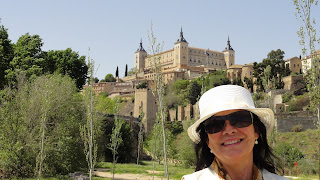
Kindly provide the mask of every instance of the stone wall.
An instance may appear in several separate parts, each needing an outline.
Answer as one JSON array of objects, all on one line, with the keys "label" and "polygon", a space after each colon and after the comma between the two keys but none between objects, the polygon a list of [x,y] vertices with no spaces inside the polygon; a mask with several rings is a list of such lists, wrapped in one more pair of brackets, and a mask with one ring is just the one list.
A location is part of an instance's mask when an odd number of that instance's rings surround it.
[{"label": "stone wall", "polygon": [[289,75],[291,76],[287,76],[283,78],[283,82],[285,83],[284,88],[286,90],[294,91],[295,90],[305,87],[305,84],[303,82],[303,75]]},{"label": "stone wall", "polygon": [[169,117],[168,115],[169,121],[176,121],[177,120],[176,109],[170,109],[169,112]]},{"label": "stone wall", "polygon": [[275,118],[277,119],[277,128],[278,132],[291,132],[293,127],[301,124],[302,126],[302,131],[309,129],[314,129],[316,128],[315,124],[315,120],[317,119],[311,112],[305,111],[294,111],[296,112],[283,113],[279,113],[275,114]]}]

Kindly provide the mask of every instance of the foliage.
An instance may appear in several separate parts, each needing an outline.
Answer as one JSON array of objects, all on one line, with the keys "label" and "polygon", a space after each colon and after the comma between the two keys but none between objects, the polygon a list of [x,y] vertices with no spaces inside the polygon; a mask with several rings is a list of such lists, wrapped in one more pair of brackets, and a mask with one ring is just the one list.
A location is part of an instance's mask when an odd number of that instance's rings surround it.
[{"label": "foliage", "polygon": [[17,72],[23,73],[28,78],[34,79],[37,76],[41,75],[43,70],[43,65],[45,61],[41,54],[42,54],[42,52],[41,48],[43,44],[42,40],[39,35],[34,35],[32,36],[28,34],[30,33],[25,33],[27,34],[21,36],[18,40],[16,44],[14,44],[14,57],[12,61],[10,61],[10,66],[6,71],[6,77],[8,81],[15,81],[16,83],[16,78]]},{"label": "foliage", "polygon": [[125,77],[128,76],[128,65],[126,63],[125,72]]},{"label": "foliage", "polygon": [[118,65],[116,69],[115,77],[119,77],[119,72]]},{"label": "foliage", "polygon": [[190,84],[188,86],[187,91],[188,89],[187,93],[187,97],[190,103],[193,105],[196,103],[200,95],[201,91],[201,87],[196,80],[192,80]]},{"label": "foliage", "polygon": [[136,86],[137,89],[141,89],[149,87],[148,86],[148,85],[146,81],[144,81],[140,83]]},{"label": "foliage", "polygon": [[181,122],[177,121],[169,122],[168,120],[165,125],[166,129],[168,129],[172,134],[173,135],[175,136],[183,132],[183,126]]},{"label": "foliage", "polygon": [[98,83],[99,81],[98,77],[94,77],[93,79],[94,83]]},{"label": "foliage", "polygon": [[104,80],[106,81],[104,82],[116,82],[116,80],[113,76],[112,74],[108,74],[106,75]]},{"label": "foliage", "polygon": [[285,103],[289,102],[292,98],[292,94],[290,93],[286,93],[282,95],[282,102]]},{"label": "foliage", "polygon": [[[130,124],[125,121],[124,121],[121,127],[119,134],[121,135],[122,143],[119,145],[116,157],[117,161],[118,162],[123,163],[127,163],[132,161],[132,154],[127,152],[132,152],[132,146],[133,138],[131,132]],[[111,150],[108,145],[108,144],[112,143],[110,141],[112,135],[112,129],[115,127],[114,122],[114,115],[106,117],[105,116],[103,129],[104,135],[103,139],[105,139],[100,142],[104,144],[103,148],[104,156],[104,160],[113,162],[112,161],[113,159],[113,155]]]},{"label": "foliage", "polygon": [[43,72],[46,73],[52,73],[57,72],[64,75],[66,74],[70,76],[71,78],[75,80],[78,89],[82,89],[82,87],[86,82],[88,70],[88,67],[85,61],[85,56],[81,56],[70,48],[65,49],[67,50],[51,50],[42,54],[45,60],[45,63],[43,67]]},{"label": "foliage", "polygon": [[[163,133],[161,133],[162,129],[160,123],[155,123],[152,130],[147,137],[145,143],[145,147],[151,152],[152,152],[154,160],[158,161],[160,165],[160,161],[163,160],[164,160],[164,151],[162,146],[164,138],[163,137]],[[175,149],[173,143],[174,138],[173,134],[168,130],[170,129],[165,129],[166,141],[167,152],[166,152],[168,157],[174,157],[175,153]]]},{"label": "foliage", "polygon": [[153,30],[152,22],[151,25],[150,34],[148,31],[148,37],[151,47],[152,55],[153,53],[153,58],[150,58],[150,63],[152,68],[151,71],[153,71],[154,75],[154,85],[152,90],[154,94],[156,97],[156,101],[158,105],[158,111],[156,120],[155,124],[161,123],[162,129],[163,147],[163,154],[165,165],[165,172],[167,180],[169,180],[168,168],[167,157],[167,141],[166,139],[167,137],[165,129],[164,123],[166,119],[166,108],[164,104],[164,80],[162,72],[161,74],[162,69],[160,61],[161,60],[161,56],[157,56],[155,55],[159,54],[162,50],[163,45],[159,44],[156,43],[156,39]]},{"label": "foliage", "polygon": [[104,113],[110,115],[114,113],[114,108],[116,104],[116,99],[113,99],[109,98],[103,94],[100,93],[97,100],[96,109],[98,111],[101,113]]},{"label": "foliage", "polygon": [[232,83],[233,85],[244,86],[243,82],[242,82],[241,78],[237,78],[233,80]]},{"label": "foliage", "polygon": [[8,37],[7,29],[0,25],[0,89],[9,82],[13,83],[17,81],[17,74],[23,74],[28,78],[35,79],[35,77],[45,74],[52,74],[56,72],[60,73],[63,75],[68,75],[75,80],[78,89],[82,88],[86,81],[88,68],[85,62],[85,57],[80,55],[76,52],[73,51],[69,48],[65,50],[61,50],[57,51],[51,50],[47,52],[42,50],[43,42],[39,35],[31,35],[27,33],[23,35],[18,39],[16,43],[12,45]]},{"label": "foliage", "polygon": [[[308,55],[311,60],[308,65],[312,68],[308,70],[307,83],[307,87],[309,92],[310,102],[310,109],[316,112],[317,110],[318,118],[318,124],[320,128],[320,74],[319,67],[320,57],[314,55],[316,48],[316,44],[320,42],[320,38],[316,38],[316,30],[315,25],[316,27],[315,18],[311,15],[312,9],[318,6],[318,1],[312,0],[293,0],[296,9],[295,13],[296,17],[302,24],[298,32],[297,33],[300,38],[299,42],[302,48],[303,55]],[[308,62],[305,59],[306,65]]]},{"label": "foliage", "polygon": [[7,83],[5,77],[5,70],[9,68],[10,61],[13,59],[14,55],[13,46],[11,42],[12,41],[8,39],[8,35],[7,28],[6,30],[2,24],[0,27],[0,89],[2,89]]},{"label": "foliage", "polygon": [[188,136],[187,131],[183,131],[182,133],[177,136],[176,141],[175,139],[176,144],[179,144],[179,146],[177,146],[177,155],[178,159],[182,161],[183,165],[186,167],[191,167],[195,165],[195,157],[196,159],[194,148],[194,144],[190,139]]},{"label": "foliage", "polygon": [[[0,160],[0,169],[4,170],[6,176],[9,177],[15,176],[20,177],[34,177],[37,169],[36,166],[40,159],[42,133],[44,132],[45,141],[42,141],[44,146],[43,150],[42,169],[42,173],[44,176],[60,174],[65,174],[71,171],[75,171],[84,166],[83,156],[81,152],[83,147],[80,141],[79,134],[79,128],[84,122],[84,108],[82,105],[82,98],[77,93],[77,89],[72,80],[68,77],[55,74],[36,78],[33,82],[23,82],[19,75],[15,89],[7,88],[3,90],[3,98],[1,102],[0,125],[1,130],[0,133]],[[44,123],[46,130],[41,131]]]},{"label": "foliage", "polygon": [[254,62],[253,66],[254,72],[253,70],[253,75],[256,79],[257,80],[253,83],[257,85],[257,91],[264,91],[268,89],[282,89],[284,86],[284,82],[283,84],[282,78],[289,75],[290,73],[289,67],[285,66],[283,58],[284,58],[284,56],[285,52],[279,49],[275,50],[272,50],[272,51],[268,53],[267,58],[263,59],[261,63]]},{"label": "foliage", "polygon": [[134,68],[132,68],[129,70],[127,75],[130,76],[138,73],[138,70],[137,69],[133,67]]},{"label": "foliage", "polygon": [[[114,176],[115,164],[117,163],[117,159],[116,157],[118,153],[118,147],[122,144],[123,140],[121,137],[121,131],[120,131],[123,124],[124,124],[124,120],[120,118],[118,118],[118,115],[116,115],[114,117],[114,126],[112,130],[111,138],[110,139],[110,143],[107,145],[110,150],[112,151],[113,157],[113,178],[114,180]],[[119,105],[115,106],[118,107],[118,106]],[[118,111],[117,109],[116,111]],[[117,112],[115,113],[117,114]]]},{"label": "foliage", "polygon": [[86,156],[86,160],[88,164],[89,176],[90,180],[92,179],[92,176],[95,164],[97,160],[97,156],[98,146],[97,140],[99,136],[101,133],[100,126],[101,128],[101,122],[99,117],[95,110],[96,102],[96,98],[93,93],[93,86],[94,70],[95,72],[94,65],[94,60],[89,57],[91,56],[88,56],[89,75],[89,87],[85,89],[84,93],[84,103],[86,107],[86,111],[87,119],[86,124],[81,127],[81,131],[80,133],[82,140],[84,144],[84,153]]},{"label": "foliage", "polygon": [[214,73],[210,74],[205,78],[204,83],[204,87],[206,88],[205,92],[206,91],[214,87],[222,85],[226,85],[231,83],[229,79],[225,77],[227,76],[226,75],[224,71],[220,70],[221,71],[215,71]]},{"label": "foliage", "polygon": [[181,91],[187,89],[188,86],[190,82],[188,80],[178,79],[178,80],[174,82],[174,90],[176,94],[181,93]]},{"label": "foliage", "polygon": [[253,84],[254,86],[252,78],[244,77],[244,82],[249,90],[251,91],[249,92],[253,92]]},{"label": "foliage", "polygon": [[256,92],[254,93],[253,94],[253,100],[256,101],[265,100],[265,94],[262,92]]},{"label": "foliage", "polygon": [[299,125],[294,125],[296,126],[292,127],[291,131],[294,132],[300,132],[303,128],[302,124],[297,124]]},{"label": "foliage", "polygon": [[287,143],[279,143],[276,148],[275,151],[278,156],[284,160],[286,166],[289,167],[293,167],[294,163],[299,160],[303,158],[304,157],[302,153],[295,147]]}]

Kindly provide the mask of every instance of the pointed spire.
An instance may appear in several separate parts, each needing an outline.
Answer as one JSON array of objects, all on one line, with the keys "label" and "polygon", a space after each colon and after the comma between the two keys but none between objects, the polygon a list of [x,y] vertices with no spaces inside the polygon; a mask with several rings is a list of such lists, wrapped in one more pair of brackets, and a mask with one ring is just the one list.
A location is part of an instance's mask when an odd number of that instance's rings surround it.
[{"label": "pointed spire", "polygon": [[233,50],[233,49],[230,44],[229,35],[228,37],[227,45],[225,49],[226,50]]},{"label": "pointed spire", "polygon": [[188,42],[184,39],[183,34],[182,25],[181,28],[180,36],[176,43],[179,42]]},{"label": "pointed spire", "polygon": [[142,45],[142,39],[141,37],[140,44],[140,45],[138,49],[137,48],[137,52],[143,51],[144,53],[145,51]]}]

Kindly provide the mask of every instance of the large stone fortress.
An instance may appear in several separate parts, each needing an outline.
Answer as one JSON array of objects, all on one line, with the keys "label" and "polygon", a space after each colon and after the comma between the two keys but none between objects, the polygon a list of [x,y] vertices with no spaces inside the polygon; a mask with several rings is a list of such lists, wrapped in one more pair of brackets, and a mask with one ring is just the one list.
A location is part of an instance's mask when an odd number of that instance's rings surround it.
[{"label": "large stone fortress", "polygon": [[180,36],[174,44],[173,49],[168,50],[155,55],[148,55],[144,49],[141,40],[140,46],[135,53],[135,59],[134,66],[139,73],[141,77],[148,80],[152,80],[154,75],[151,70],[154,64],[154,59],[160,60],[163,75],[166,83],[173,80],[174,81],[178,79],[192,79],[197,77],[205,73],[220,69],[225,70],[234,65],[235,61],[235,52],[231,46],[229,38],[228,39],[226,48],[221,52],[212,50],[193,47],[189,47],[189,44],[184,37],[183,34],[182,27],[181,29]]}]

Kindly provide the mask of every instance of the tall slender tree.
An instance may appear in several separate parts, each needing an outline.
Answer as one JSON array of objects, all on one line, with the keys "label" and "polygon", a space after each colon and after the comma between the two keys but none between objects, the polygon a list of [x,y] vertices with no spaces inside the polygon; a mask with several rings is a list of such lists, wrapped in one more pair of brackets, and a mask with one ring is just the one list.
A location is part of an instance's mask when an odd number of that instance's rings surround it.
[{"label": "tall slender tree", "polygon": [[125,77],[128,76],[128,65],[126,63],[125,72]]},{"label": "tall slender tree", "polygon": [[8,35],[7,29],[2,25],[0,27],[0,89],[2,89],[7,83],[5,77],[5,69],[6,71],[9,67],[9,64],[12,60],[14,56],[13,46],[12,45],[11,40],[9,40]]},{"label": "tall slender tree", "polygon": [[161,61],[161,56],[157,55],[162,51],[163,44],[156,44],[156,38],[153,32],[153,26],[151,21],[151,26],[150,31],[148,34],[148,38],[151,45],[151,52],[153,55],[150,62],[152,64],[153,68],[153,72],[155,75],[154,83],[155,83],[153,87],[154,87],[155,96],[157,97],[158,111],[158,116],[160,117],[161,127],[162,125],[163,146],[164,159],[165,169],[165,174],[167,178],[167,180],[169,180],[168,165],[167,160],[166,139],[166,135],[164,123],[166,115],[165,112],[165,107],[163,103],[164,89],[164,82],[163,75],[161,71],[161,66],[160,59]]},{"label": "tall slender tree", "polygon": [[[315,27],[316,26],[315,22],[316,22],[315,18],[312,16],[313,8],[318,7],[318,0],[293,0],[296,9],[295,13],[296,17],[302,24],[299,31],[297,33],[300,38],[300,44],[302,47],[302,52],[304,56],[310,55],[304,60],[306,64],[311,67],[308,71],[307,83],[307,87],[309,91],[310,102],[311,108],[317,113],[318,119],[317,123],[320,128],[320,72],[319,68],[320,62],[319,60],[320,56],[316,54],[316,45],[319,44],[320,40],[316,35],[317,31]],[[307,60],[309,57],[311,60],[309,63]]]},{"label": "tall slender tree", "polygon": [[84,143],[84,147],[85,147],[84,151],[86,156],[87,164],[88,162],[89,176],[90,180],[92,179],[92,175],[96,161],[97,157],[97,149],[98,149],[96,141],[99,131],[98,118],[95,112],[95,109],[96,99],[93,93],[93,86],[94,70],[95,72],[94,65],[94,60],[90,58],[89,54],[88,56],[89,76],[89,88],[87,88],[84,94],[85,102],[87,109],[87,124],[81,127],[81,136]]},{"label": "tall slender tree", "polygon": [[117,78],[119,75],[119,70],[117,65],[115,76]]}]

